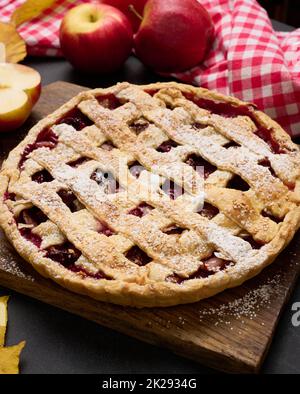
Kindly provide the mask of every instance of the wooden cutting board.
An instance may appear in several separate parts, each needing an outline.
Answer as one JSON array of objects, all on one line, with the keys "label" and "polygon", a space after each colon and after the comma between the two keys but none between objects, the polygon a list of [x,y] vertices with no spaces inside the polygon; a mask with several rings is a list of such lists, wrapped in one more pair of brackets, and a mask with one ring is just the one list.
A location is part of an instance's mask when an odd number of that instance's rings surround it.
[{"label": "wooden cutting board", "polygon": [[[4,286],[84,317],[95,322],[152,344],[166,347],[178,354],[223,371],[251,373],[258,372],[271,342],[280,314],[296,282],[300,269],[300,234],[298,233],[290,245],[270,267],[266,269],[257,277],[237,288],[226,291],[212,298],[196,303],[174,307],[146,309],[140,310],[103,303],[70,292],[37,274],[29,265],[17,255],[0,230],[0,285]],[[67,100],[85,88],[64,82],[57,82],[44,87],[42,96],[31,118],[18,134],[0,135],[0,164],[12,148],[17,145],[32,124],[57,108]]]}]

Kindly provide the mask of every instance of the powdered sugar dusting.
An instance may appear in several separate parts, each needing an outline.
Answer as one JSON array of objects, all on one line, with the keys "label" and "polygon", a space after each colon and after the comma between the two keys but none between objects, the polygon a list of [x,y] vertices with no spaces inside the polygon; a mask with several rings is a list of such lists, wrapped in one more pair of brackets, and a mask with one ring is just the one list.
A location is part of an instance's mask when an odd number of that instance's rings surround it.
[{"label": "powdered sugar dusting", "polygon": [[245,320],[251,320],[256,319],[262,308],[269,309],[274,298],[274,296],[280,294],[283,288],[280,274],[276,274],[273,278],[268,279],[265,283],[258,286],[257,288],[251,289],[244,295],[240,297],[216,307],[212,307],[201,309],[199,311],[199,320],[202,321],[207,317],[213,318],[215,326],[221,324],[230,325],[233,318],[234,319],[245,325]]},{"label": "powdered sugar dusting", "polygon": [[34,281],[33,277],[28,274],[27,274],[20,268],[20,264],[17,261],[16,256],[11,250],[5,243],[3,240],[1,243],[0,241],[0,269],[15,276],[31,281]]}]

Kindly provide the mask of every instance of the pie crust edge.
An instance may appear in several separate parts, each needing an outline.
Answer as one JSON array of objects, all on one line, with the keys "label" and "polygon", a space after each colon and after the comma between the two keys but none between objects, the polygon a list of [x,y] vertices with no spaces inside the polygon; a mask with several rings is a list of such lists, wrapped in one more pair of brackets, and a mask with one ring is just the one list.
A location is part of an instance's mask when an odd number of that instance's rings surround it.
[{"label": "pie crust edge", "polygon": [[[1,198],[0,205],[0,222],[7,237],[21,256],[27,261],[43,276],[51,279],[69,290],[106,302],[138,307],[168,306],[195,302],[214,295],[226,289],[238,286],[247,280],[255,276],[264,268],[269,265],[288,244],[291,240],[300,226],[300,206],[291,211],[286,215],[279,231],[273,240],[264,248],[265,258],[263,262],[239,269],[237,265],[216,273],[208,278],[192,279],[180,285],[169,282],[156,282],[144,285],[117,280],[109,281],[105,279],[98,280],[88,278],[82,279],[76,274],[49,259],[42,256],[35,246],[25,241],[19,232],[12,214]],[[21,153],[28,144],[34,142],[39,132],[71,109],[83,99],[91,98],[91,94],[110,92],[112,88],[106,89],[97,89],[80,93],[56,111],[39,122],[32,128],[26,138],[9,154],[8,158],[3,164],[0,174],[0,194],[4,195],[8,187],[9,179],[17,174],[17,164]],[[170,82],[171,83],[157,83],[138,87],[142,89],[152,89],[175,88],[191,92],[196,95],[200,93],[210,99],[220,99],[241,105],[245,103],[237,99],[201,88],[197,88],[187,85]],[[277,137],[290,143],[290,138],[279,125],[262,112],[255,110],[262,120],[274,128]],[[298,178],[295,190],[300,199],[300,178]],[[116,89],[130,85],[126,83],[116,84]]]}]

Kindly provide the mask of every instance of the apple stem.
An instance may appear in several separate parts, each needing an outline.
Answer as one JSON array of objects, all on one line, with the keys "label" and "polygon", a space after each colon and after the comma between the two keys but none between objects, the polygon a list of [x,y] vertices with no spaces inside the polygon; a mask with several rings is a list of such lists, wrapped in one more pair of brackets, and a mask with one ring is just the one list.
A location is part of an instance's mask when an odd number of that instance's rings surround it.
[{"label": "apple stem", "polygon": [[128,7],[131,12],[139,19],[142,21],[143,19],[142,15],[135,9],[134,5],[130,4]]},{"label": "apple stem", "polygon": [[97,22],[97,18],[93,15],[91,13],[90,18],[90,22],[93,23]]}]

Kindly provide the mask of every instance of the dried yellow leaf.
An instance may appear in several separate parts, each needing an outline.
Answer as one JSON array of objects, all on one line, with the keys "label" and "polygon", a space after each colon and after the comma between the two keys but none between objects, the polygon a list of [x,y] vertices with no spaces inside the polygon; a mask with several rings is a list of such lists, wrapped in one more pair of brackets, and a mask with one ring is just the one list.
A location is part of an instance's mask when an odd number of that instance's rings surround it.
[{"label": "dried yellow leaf", "polygon": [[52,6],[57,0],[27,0],[14,11],[11,17],[11,23],[12,23],[16,26],[18,26],[29,20],[34,18],[38,16],[46,9]]},{"label": "dried yellow leaf", "polygon": [[19,372],[19,362],[20,354],[25,345],[25,341],[23,341],[17,345],[9,347],[6,347],[0,348],[0,374],[18,374]]},{"label": "dried yellow leaf", "polygon": [[9,297],[7,296],[3,296],[5,297],[0,297],[0,347],[4,346],[5,335],[6,331],[7,321],[7,304]]},{"label": "dried yellow leaf", "polygon": [[0,43],[3,43],[5,47],[5,61],[12,63],[17,63],[25,58],[27,53],[26,50],[26,43],[19,34],[16,29],[14,25],[8,23],[4,23],[0,22]]}]

